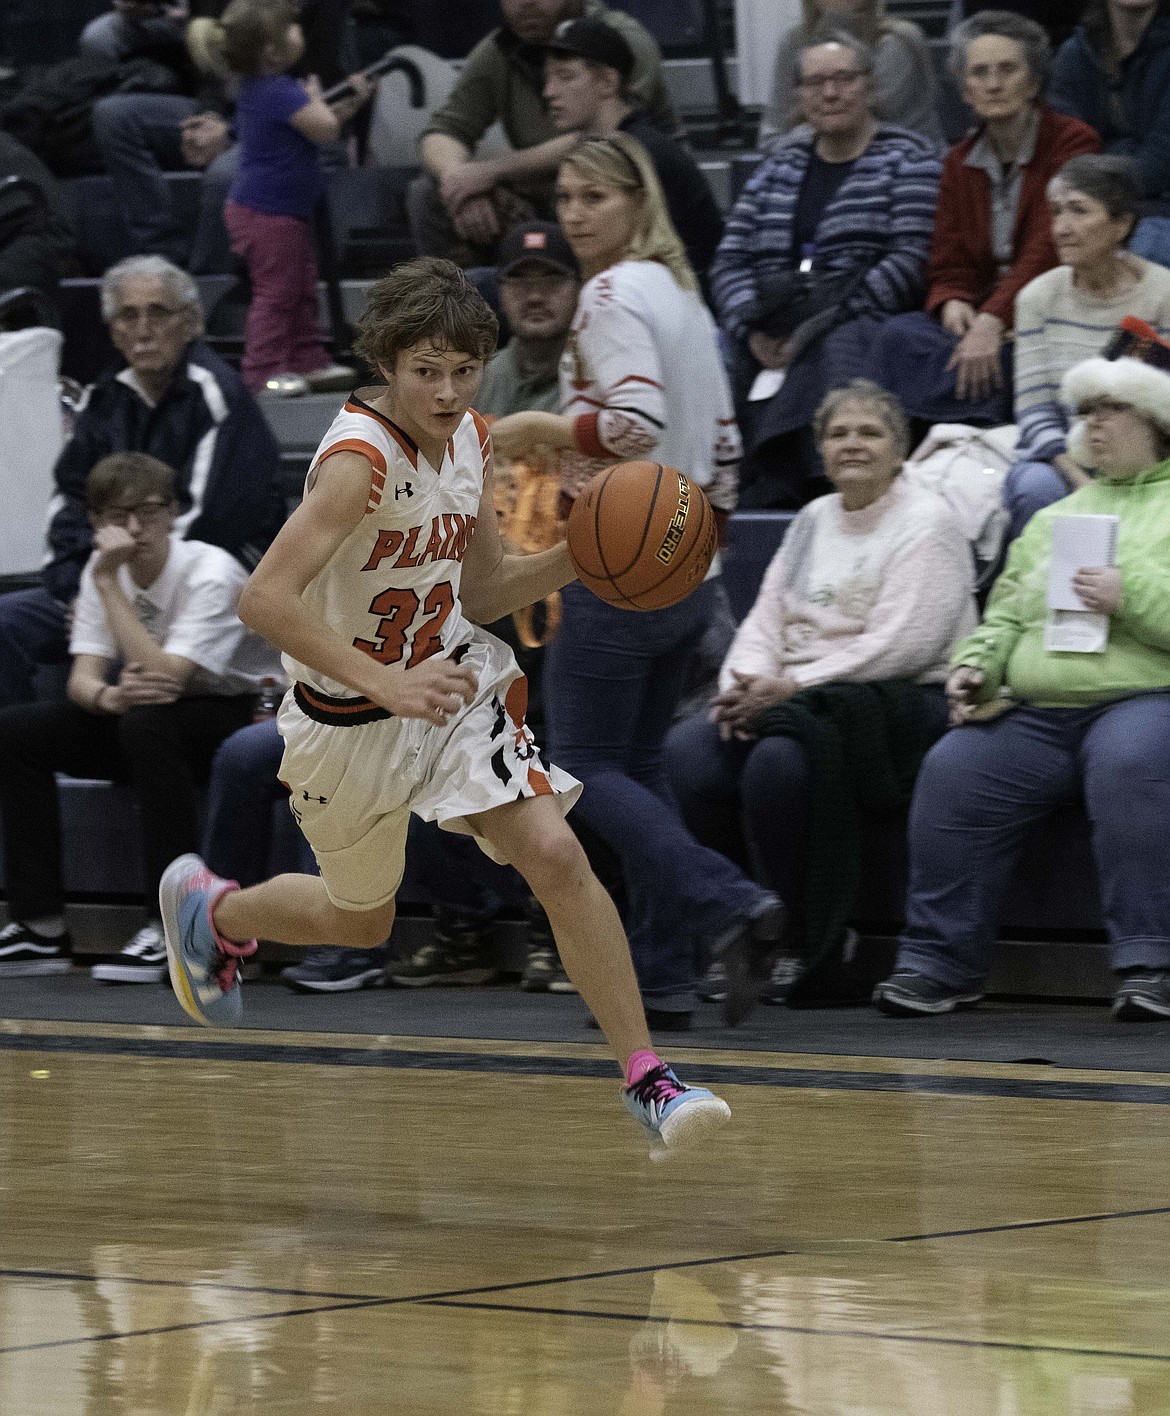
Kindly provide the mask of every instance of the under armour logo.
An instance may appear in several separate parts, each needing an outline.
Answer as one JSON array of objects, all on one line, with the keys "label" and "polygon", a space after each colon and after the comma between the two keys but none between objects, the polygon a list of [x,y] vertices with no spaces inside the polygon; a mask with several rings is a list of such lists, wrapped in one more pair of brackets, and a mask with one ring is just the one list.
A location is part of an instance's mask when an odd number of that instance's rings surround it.
[{"label": "under armour logo", "polygon": [[307,791],[303,791],[302,795],[304,802],[315,801],[322,805],[328,804],[327,798],[320,796],[311,796]]},{"label": "under armour logo", "polygon": [[395,485],[395,501],[404,495],[408,498],[414,496],[412,484],[408,481],[402,486]]}]

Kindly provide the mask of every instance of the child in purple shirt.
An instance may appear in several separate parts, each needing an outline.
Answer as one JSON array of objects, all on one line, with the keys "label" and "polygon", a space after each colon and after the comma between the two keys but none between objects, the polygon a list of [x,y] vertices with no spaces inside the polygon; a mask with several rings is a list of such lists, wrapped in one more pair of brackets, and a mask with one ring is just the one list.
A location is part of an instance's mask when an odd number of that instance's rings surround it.
[{"label": "child in purple shirt", "polygon": [[245,326],[242,377],[251,390],[261,390],[272,376],[283,372],[309,374],[328,368],[330,361],[319,332],[317,316],[317,267],[310,222],[323,185],[317,146],[337,140],[342,126],[370,96],[369,84],[359,75],[350,76],[351,95],[327,105],[315,77],[302,83],[286,73],[303,55],[304,40],[294,0],[232,0],[219,21],[202,21],[201,39],[241,81],[235,119],[240,150],[239,168],[223,212],[233,252],[247,262],[253,291]]}]

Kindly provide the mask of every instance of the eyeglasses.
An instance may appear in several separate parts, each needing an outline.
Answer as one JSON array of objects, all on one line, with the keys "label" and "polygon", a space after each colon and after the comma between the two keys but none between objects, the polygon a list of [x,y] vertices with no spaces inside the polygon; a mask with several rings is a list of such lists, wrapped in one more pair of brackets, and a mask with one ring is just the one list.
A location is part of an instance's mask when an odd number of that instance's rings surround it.
[{"label": "eyeglasses", "polygon": [[127,506],[116,505],[93,510],[94,514],[100,517],[109,524],[124,528],[128,526],[131,517],[136,518],[141,526],[156,524],[171,508],[172,502],[153,499],[135,505]]},{"label": "eyeglasses", "polygon": [[188,307],[169,307],[159,304],[153,303],[143,307],[126,306],[116,310],[111,318],[111,323],[128,329],[143,321],[148,327],[161,327],[171,320],[186,312]]},{"label": "eyeglasses", "polygon": [[824,91],[830,86],[841,88],[848,87],[865,76],[863,70],[850,70],[799,78],[797,82],[799,87],[807,91],[817,93]]}]

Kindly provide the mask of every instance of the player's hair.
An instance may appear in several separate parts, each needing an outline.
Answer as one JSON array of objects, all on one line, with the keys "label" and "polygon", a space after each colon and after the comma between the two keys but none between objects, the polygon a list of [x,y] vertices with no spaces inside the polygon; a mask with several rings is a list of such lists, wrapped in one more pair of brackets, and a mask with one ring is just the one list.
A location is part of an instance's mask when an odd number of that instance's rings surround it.
[{"label": "player's hair", "polygon": [[231,0],[219,20],[198,17],[189,23],[186,35],[187,46],[197,67],[209,72],[253,76],[262,72],[265,50],[271,45],[279,45],[293,25],[299,22],[299,9],[294,0]]},{"label": "player's hair", "polygon": [[399,354],[416,345],[429,344],[437,349],[465,354],[485,361],[495,349],[499,330],[497,317],[463,270],[451,262],[437,257],[422,257],[398,266],[389,275],[376,282],[370,290],[367,307],[359,323],[354,351],[372,367],[393,371]]},{"label": "player's hair", "polygon": [[823,442],[829,424],[843,406],[850,403],[860,404],[871,409],[890,432],[899,451],[899,460],[904,461],[909,452],[911,440],[910,425],[900,401],[893,395],[871,380],[859,378],[832,390],[826,395],[814,415],[813,428],[816,443],[819,448]]},{"label": "player's hair", "polygon": [[699,287],[682,242],[670,218],[662,188],[649,155],[640,143],[626,134],[618,132],[607,136],[588,136],[581,139],[562,160],[561,166],[571,168],[586,180],[635,195],[642,205],[642,216],[626,254],[626,259],[658,262],[666,267],[683,290],[697,291]]},{"label": "player's hair", "polygon": [[90,471],[86,480],[86,498],[89,509],[95,513],[100,513],[115,501],[128,493],[136,497],[159,496],[170,502],[175,498],[175,475],[172,469],[160,460],[142,452],[128,451],[108,455],[99,460]]}]

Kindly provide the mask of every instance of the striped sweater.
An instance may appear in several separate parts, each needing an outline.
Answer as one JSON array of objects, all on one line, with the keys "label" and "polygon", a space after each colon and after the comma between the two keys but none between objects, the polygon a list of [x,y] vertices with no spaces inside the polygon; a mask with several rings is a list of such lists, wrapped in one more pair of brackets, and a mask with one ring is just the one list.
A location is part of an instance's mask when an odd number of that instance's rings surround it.
[{"label": "striped sweater", "polygon": [[[848,300],[845,312],[849,318],[864,314],[889,315],[920,308],[925,294],[925,267],[930,244],[941,169],[937,154],[923,137],[894,125],[882,124],[825,211],[817,231],[816,268],[829,276],[867,269],[866,279]],[[802,129],[764,160],[743,189],[728,218],[725,233],[708,276],[722,326],[741,341],[761,314],[761,285],[796,268],[793,235],[797,205],[816,139],[811,129]]]},{"label": "striped sweater", "polygon": [[1071,426],[1070,412],[1060,403],[1059,390],[1064,374],[1077,363],[1100,354],[1123,318],[1134,315],[1154,326],[1163,339],[1170,335],[1170,270],[1125,253],[1123,260],[1141,271],[1138,283],[1122,294],[1102,299],[1074,287],[1072,267],[1062,265],[1034,279],[1020,291],[1016,301],[1015,416],[1020,429],[1019,454],[1030,459],[1050,461],[1066,451],[1066,436]]}]

